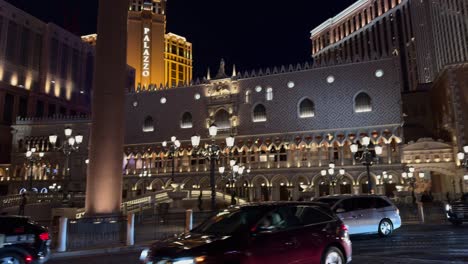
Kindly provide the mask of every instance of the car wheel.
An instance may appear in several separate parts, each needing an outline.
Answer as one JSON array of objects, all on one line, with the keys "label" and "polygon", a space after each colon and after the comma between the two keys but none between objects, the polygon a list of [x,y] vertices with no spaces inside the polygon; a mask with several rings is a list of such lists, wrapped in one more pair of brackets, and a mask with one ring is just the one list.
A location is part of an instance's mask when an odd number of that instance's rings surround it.
[{"label": "car wheel", "polygon": [[391,235],[393,231],[393,225],[390,220],[386,219],[383,219],[380,223],[378,227],[378,232],[381,237],[386,237]]},{"label": "car wheel", "polygon": [[322,259],[321,264],[343,264],[345,263],[345,259],[341,250],[335,247],[329,247],[325,252],[322,257]]},{"label": "car wheel", "polygon": [[25,264],[24,258],[15,253],[7,253],[0,255],[0,264]]}]

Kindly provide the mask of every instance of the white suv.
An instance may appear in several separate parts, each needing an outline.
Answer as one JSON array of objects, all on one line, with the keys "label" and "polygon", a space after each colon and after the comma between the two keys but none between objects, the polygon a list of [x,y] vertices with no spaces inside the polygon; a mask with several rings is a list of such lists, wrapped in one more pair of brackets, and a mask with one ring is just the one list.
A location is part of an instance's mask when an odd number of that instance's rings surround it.
[{"label": "white suv", "polygon": [[331,195],[313,199],[316,201],[328,204],[331,208],[338,216],[349,228],[349,234],[358,234],[377,233],[383,237],[391,235],[393,231],[401,226],[401,220],[398,209],[386,196],[370,195]]}]

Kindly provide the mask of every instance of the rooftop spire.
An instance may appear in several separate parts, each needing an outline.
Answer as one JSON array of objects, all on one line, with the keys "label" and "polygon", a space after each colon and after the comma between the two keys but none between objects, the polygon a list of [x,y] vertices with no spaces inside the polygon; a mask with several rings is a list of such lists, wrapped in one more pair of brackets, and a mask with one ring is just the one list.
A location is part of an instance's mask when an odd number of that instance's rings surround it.
[{"label": "rooftop spire", "polygon": [[234,63],[233,68],[232,77],[236,77],[237,76],[236,71],[236,67]]},{"label": "rooftop spire", "polygon": [[220,66],[217,74],[215,78],[217,79],[221,79],[226,78],[228,77],[225,72],[225,63],[224,59],[221,59],[220,64]]}]

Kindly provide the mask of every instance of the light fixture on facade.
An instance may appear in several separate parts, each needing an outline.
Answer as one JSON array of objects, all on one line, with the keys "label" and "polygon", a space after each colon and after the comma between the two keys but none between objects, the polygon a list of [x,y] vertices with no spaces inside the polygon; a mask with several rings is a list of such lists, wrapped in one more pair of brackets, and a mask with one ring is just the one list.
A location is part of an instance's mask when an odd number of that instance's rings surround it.
[{"label": "light fixture on facade", "polygon": [[330,84],[334,83],[335,79],[335,77],[331,75],[327,77],[327,82]]},{"label": "light fixture on facade", "polygon": [[378,78],[379,78],[383,77],[384,73],[385,72],[381,69],[379,69],[375,72],[375,76]]},{"label": "light fixture on facade", "polygon": [[202,96],[198,93],[197,92],[194,96],[195,101],[196,100],[199,100],[201,97]]},{"label": "light fixture on facade", "polygon": [[167,101],[168,100],[164,97],[163,96],[160,100],[161,105],[162,104],[165,104]]},{"label": "light fixture on facade", "polygon": [[287,87],[290,88],[290,89],[295,87],[295,83],[293,81],[289,81],[287,84]]},{"label": "light fixture on facade", "polygon": [[262,91],[262,87],[260,86],[256,86],[255,89],[256,92],[261,92]]}]

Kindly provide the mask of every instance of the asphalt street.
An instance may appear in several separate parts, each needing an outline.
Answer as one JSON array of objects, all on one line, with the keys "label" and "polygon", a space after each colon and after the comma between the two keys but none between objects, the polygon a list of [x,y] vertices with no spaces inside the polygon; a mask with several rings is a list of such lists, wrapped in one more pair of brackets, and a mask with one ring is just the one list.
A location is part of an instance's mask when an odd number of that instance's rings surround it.
[{"label": "asphalt street", "polygon": [[[458,227],[447,224],[442,225],[408,225],[396,230],[392,236],[388,238],[381,238],[376,235],[358,236],[351,237],[353,244],[353,264],[384,263],[438,264],[439,263],[468,263],[468,224]],[[84,256],[69,258],[52,259],[49,264],[93,264],[138,263],[139,252],[126,252],[124,253],[115,253],[102,255]]]}]

